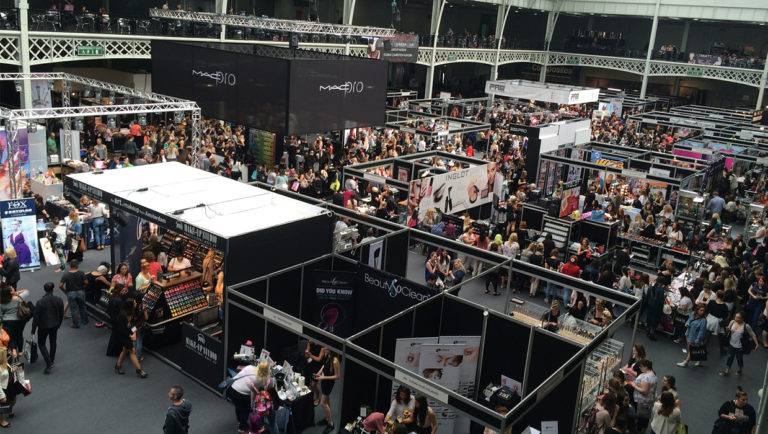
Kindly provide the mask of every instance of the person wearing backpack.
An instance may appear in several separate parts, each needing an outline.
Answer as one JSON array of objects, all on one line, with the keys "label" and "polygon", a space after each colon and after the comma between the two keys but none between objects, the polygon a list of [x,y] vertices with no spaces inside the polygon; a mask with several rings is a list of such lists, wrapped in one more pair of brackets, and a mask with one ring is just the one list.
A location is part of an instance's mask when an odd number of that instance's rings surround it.
[{"label": "person wearing backpack", "polygon": [[[736,358],[739,368],[736,373],[737,376],[741,376],[743,367],[743,355],[754,349],[760,348],[756,335],[749,324],[746,323],[744,319],[745,314],[742,312],[738,312],[734,315],[734,319],[729,323],[727,332],[728,344],[728,356],[726,364],[726,369],[718,374],[722,376],[728,376],[734,359]],[[752,348],[748,347],[754,345]]]},{"label": "person wearing backpack", "polygon": [[587,413],[581,428],[578,434],[604,434],[611,428],[613,419],[617,411],[616,399],[613,393],[609,392],[602,396],[592,409]]},{"label": "person wearing backpack", "polygon": [[27,322],[31,317],[22,318],[19,312],[21,303],[26,303],[26,299],[28,299],[30,295],[27,290],[15,291],[13,287],[9,285],[0,289],[0,313],[5,329],[10,336],[11,342],[8,348],[14,348],[21,352],[24,347],[24,328]]},{"label": "person wearing backpack", "polygon": [[251,382],[256,376],[256,365],[250,364],[241,369],[238,374],[233,377],[231,385],[226,391],[227,398],[234,404],[235,410],[235,415],[238,422],[238,433],[245,433],[249,429],[248,425],[249,417],[251,410]]},{"label": "person wearing backpack", "polygon": [[262,418],[264,425],[268,427],[271,433],[278,433],[275,415],[275,406],[273,397],[276,392],[275,385],[275,381],[271,376],[269,364],[266,360],[262,360],[258,365],[256,369],[256,375],[251,378],[251,395],[254,405],[254,409]]}]

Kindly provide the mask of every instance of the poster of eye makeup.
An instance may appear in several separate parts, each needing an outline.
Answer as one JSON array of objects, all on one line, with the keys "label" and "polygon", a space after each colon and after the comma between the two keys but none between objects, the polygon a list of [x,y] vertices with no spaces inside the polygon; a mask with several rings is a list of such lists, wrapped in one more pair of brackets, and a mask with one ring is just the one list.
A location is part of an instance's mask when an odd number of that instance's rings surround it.
[{"label": "poster of eye makeup", "polygon": [[[469,398],[473,398],[475,387],[475,382],[481,337],[479,336],[441,336],[439,339],[439,344],[443,344],[460,345],[464,346],[460,366],[460,372],[458,393]],[[454,433],[457,434],[470,432],[470,422],[469,418],[457,415],[454,424]]]},{"label": "poster of eye makeup", "polygon": [[[465,345],[423,344],[421,348],[421,353],[419,367],[419,375],[453,391],[458,391],[460,382],[461,370]],[[451,409],[442,403],[429,399],[429,405],[434,409],[438,424],[437,434],[455,434],[456,413]]]},{"label": "poster of eye makeup", "polygon": [[[419,368],[421,348],[422,344],[434,344],[438,343],[438,338],[428,337],[426,338],[402,338],[396,340],[394,363],[398,366],[402,367],[416,374],[419,374]],[[396,390],[397,386],[394,386],[392,391]]]},{"label": "poster of eye makeup", "polygon": [[433,208],[447,214],[452,214],[491,202],[495,196],[501,197],[503,177],[497,170],[496,163],[488,163],[488,164],[450,172],[411,181],[407,209],[408,218],[412,219],[415,212],[419,220],[423,219],[428,209]]}]

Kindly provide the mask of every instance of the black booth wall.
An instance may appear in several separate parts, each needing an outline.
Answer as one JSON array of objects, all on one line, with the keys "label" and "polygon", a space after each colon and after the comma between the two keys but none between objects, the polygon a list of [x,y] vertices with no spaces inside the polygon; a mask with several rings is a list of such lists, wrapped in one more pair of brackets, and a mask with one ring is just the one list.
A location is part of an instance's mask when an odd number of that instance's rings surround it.
[{"label": "black booth wall", "polygon": [[332,221],[329,215],[325,214],[261,230],[229,240],[225,277],[227,285],[247,281],[251,279],[291,267],[296,264],[308,261],[330,253],[331,247]]}]

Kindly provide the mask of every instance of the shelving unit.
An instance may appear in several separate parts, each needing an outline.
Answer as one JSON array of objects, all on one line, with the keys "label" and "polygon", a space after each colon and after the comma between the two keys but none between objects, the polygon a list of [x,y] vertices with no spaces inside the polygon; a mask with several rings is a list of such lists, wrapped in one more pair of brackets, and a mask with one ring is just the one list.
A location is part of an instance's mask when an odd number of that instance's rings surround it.
[{"label": "shelving unit", "polygon": [[561,316],[560,325],[557,333],[562,336],[577,343],[586,345],[592,341],[596,335],[600,333],[602,327],[568,316]]},{"label": "shelving unit", "polygon": [[[164,250],[169,253],[169,255],[173,254],[172,249],[173,240],[180,237],[185,243],[184,257],[190,260],[193,269],[200,271],[202,270],[202,263],[209,248],[199,243],[173,231],[167,231],[163,236],[160,243]],[[214,249],[215,254],[214,259],[215,266],[216,268],[220,267],[223,260],[223,253]]]},{"label": "shelving unit", "polygon": [[620,367],[622,354],[624,349],[624,343],[613,339],[607,339],[588,356],[586,364],[585,374],[582,380],[581,409],[580,413],[582,413],[594,405],[604,386],[610,379],[613,375],[613,372]]},{"label": "shelving unit", "polygon": [[208,307],[208,303],[200,282],[201,274],[196,271],[188,275],[167,281],[153,281],[143,299],[149,313],[148,326],[156,326],[177,318],[192,314]]},{"label": "shelving unit", "polygon": [[510,307],[508,311],[514,318],[535,326],[540,326],[542,322],[541,318],[549,309],[549,308],[531,303],[518,304],[510,301]]},{"label": "shelving unit", "polygon": [[661,249],[665,245],[660,241],[646,238],[625,233],[620,233],[618,238],[625,241],[629,246],[633,265],[634,264],[654,269],[658,267]]},{"label": "shelving unit", "polygon": [[549,217],[545,217],[542,230],[542,235],[544,236],[548,233],[552,234],[553,241],[557,249],[562,252],[566,252],[567,248],[570,243],[571,228],[570,223]]}]

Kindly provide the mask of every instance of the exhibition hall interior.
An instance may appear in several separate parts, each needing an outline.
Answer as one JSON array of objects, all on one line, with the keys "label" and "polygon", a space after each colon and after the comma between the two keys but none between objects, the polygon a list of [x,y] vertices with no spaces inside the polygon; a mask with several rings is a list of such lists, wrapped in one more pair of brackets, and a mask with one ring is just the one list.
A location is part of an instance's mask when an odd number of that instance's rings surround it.
[{"label": "exhibition hall interior", "polygon": [[172,2],[68,0],[0,0],[0,405],[0,427],[22,432],[353,434],[768,434],[768,212],[768,100],[768,3],[756,0],[706,2],[687,0],[180,0]]}]

